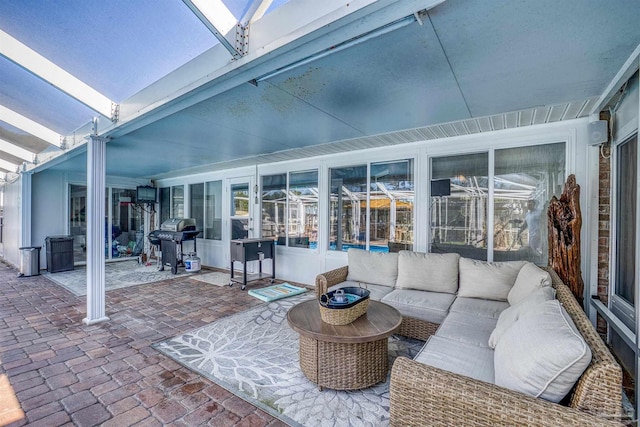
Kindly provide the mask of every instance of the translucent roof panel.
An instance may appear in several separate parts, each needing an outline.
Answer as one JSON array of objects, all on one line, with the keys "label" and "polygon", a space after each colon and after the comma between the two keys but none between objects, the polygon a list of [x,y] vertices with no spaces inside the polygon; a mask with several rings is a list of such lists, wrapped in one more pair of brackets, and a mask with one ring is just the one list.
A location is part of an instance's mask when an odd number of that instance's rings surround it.
[{"label": "translucent roof panel", "polygon": [[290,1],[288,0],[273,0],[273,1],[269,8],[267,9],[266,14],[268,14],[273,11],[275,10],[284,4],[288,3]]},{"label": "translucent roof panel", "polygon": [[0,28],[12,36],[116,102],[120,102],[217,44],[217,40],[182,1],[170,0],[116,0],[102,1],[68,0],[57,2],[44,2],[40,0],[22,0],[18,1],[0,1]]},{"label": "translucent roof panel", "polygon": [[91,120],[97,113],[42,80],[27,72],[17,65],[0,55],[0,104],[58,133],[65,135],[71,133],[85,123]]},{"label": "translucent roof panel", "polygon": [[21,130],[5,122],[0,121],[0,139],[13,143],[34,153],[39,153],[48,148],[51,147],[57,148],[44,141]]},{"label": "translucent roof panel", "polygon": [[223,2],[232,14],[239,20],[241,19],[249,8],[249,7],[253,2],[253,0],[223,0]]}]

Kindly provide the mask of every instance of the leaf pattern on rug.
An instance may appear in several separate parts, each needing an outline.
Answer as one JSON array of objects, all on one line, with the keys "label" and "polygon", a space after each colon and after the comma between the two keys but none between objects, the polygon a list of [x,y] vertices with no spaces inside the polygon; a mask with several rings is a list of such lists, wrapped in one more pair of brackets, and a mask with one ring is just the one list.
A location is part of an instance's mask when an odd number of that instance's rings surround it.
[{"label": "leaf pattern on rug", "polygon": [[[366,389],[354,391],[318,390],[317,385],[308,380],[300,370],[298,350],[298,334],[289,327],[286,318],[287,311],[294,305],[314,297],[308,293],[271,302],[222,319],[198,329],[157,344],[156,348],[184,365],[231,390],[239,396],[253,403],[258,402],[273,415],[292,425],[317,426],[383,426],[389,423],[389,382],[381,383]],[[424,344],[420,341],[392,336],[389,340],[390,367],[396,356],[402,355],[412,358]]]}]

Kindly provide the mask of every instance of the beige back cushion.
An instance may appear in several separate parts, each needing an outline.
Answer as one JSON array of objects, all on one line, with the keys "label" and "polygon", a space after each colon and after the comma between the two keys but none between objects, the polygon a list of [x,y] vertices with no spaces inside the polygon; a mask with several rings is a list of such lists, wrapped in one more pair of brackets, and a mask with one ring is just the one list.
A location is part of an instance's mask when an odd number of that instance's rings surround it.
[{"label": "beige back cushion", "polygon": [[541,269],[531,262],[527,262],[521,269],[512,288],[507,297],[509,304],[513,306],[517,304],[538,289],[551,286],[551,278],[548,272]]},{"label": "beige back cushion", "polygon": [[348,250],[348,273],[347,280],[358,282],[382,285],[393,287],[397,279],[398,267],[398,253],[377,253],[353,248]]},{"label": "beige back cushion", "polygon": [[470,259],[461,257],[459,261],[459,285],[458,296],[462,297],[477,298],[502,301],[506,301],[509,293],[514,284],[520,270],[526,262],[522,261],[496,262],[491,263],[484,261]]},{"label": "beige back cushion", "polygon": [[558,300],[551,300],[538,305],[518,319],[496,344],[494,356],[495,384],[516,391],[557,403],[565,397],[590,363],[592,356],[591,350],[576,328],[571,318]]},{"label": "beige back cushion", "polygon": [[498,318],[496,326],[491,335],[488,342],[489,347],[494,348],[501,337],[519,318],[543,302],[555,299],[556,295],[556,291],[553,287],[549,286],[538,289],[516,304],[511,306],[503,311]]},{"label": "beige back cushion", "polygon": [[454,253],[444,254],[423,253],[408,251],[400,251],[398,257],[398,275],[396,283],[396,288],[405,289],[411,289],[455,294],[458,289],[458,269],[459,255]]}]

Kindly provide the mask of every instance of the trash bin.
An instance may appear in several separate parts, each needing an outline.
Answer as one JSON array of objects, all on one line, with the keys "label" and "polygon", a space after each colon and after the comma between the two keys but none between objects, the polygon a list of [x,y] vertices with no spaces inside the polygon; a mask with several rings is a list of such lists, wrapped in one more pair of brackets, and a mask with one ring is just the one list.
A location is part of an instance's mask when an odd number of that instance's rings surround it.
[{"label": "trash bin", "polygon": [[46,247],[47,269],[50,273],[72,270],[74,269],[74,259],[73,244],[74,240],[73,236],[50,236],[45,238]]},{"label": "trash bin", "polygon": [[41,246],[37,246],[35,247],[23,247],[19,248],[21,252],[20,269],[19,277],[26,276],[32,276],[40,274],[40,254]]}]

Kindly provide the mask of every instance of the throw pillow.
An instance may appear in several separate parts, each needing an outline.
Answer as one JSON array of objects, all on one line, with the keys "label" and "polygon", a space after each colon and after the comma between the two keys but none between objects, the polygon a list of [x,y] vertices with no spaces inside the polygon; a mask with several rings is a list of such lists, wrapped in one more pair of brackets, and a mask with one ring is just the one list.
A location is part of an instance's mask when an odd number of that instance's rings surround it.
[{"label": "throw pillow", "polygon": [[557,403],[565,397],[588,366],[592,356],[590,348],[577,330],[571,318],[557,299],[540,304],[519,319],[502,337],[497,343],[494,354],[495,384],[499,386]]},{"label": "throw pillow", "polygon": [[397,278],[398,268],[398,253],[378,253],[352,248],[348,250],[348,273],[347,280],[364,283],[369,283],[394,287]]},{"label": "throw pillow", "polygon": [[458,291],[458,269],[459,255],[454,253],[442,254],[426,253],[422,253],[410,251],[400,251],[398,257],[398,275],[396,283],[396,288],[403,289],[411,289],[454,294]]},{"label": "throw pillow", "polygon": [[507,299],[510,305],[514,305],[521,301],[537,289],[548,286],[551,286],[551,278],[548,272],[538,267],[533,263],[527,262],[521,269],[516,279],[513,287],[508,294]]},{"label": "throw pillow", "polygon": [[556,295],[556,290],[550,286],[549,287],[539,288],[517,304],[511,306],[503,311],[498,318],[495,329],[492,332],[488,342],[489,347],[494,348],[504,333],[523,315],[543,302],[555,299]]},{"label": "throw pillow", "polygon": [[459,261],[459,276],[460,274],[458,296],[462,297],[477,298],[502,301],[506,301],[509,292],[513,286],[520,270],[526,262],[522,261],[496,262],[492,263],[484,261],[470,259],[461,257]]}]

